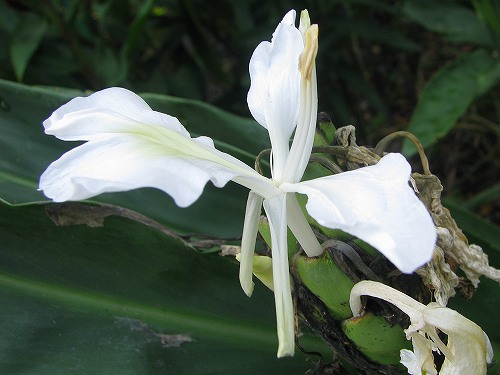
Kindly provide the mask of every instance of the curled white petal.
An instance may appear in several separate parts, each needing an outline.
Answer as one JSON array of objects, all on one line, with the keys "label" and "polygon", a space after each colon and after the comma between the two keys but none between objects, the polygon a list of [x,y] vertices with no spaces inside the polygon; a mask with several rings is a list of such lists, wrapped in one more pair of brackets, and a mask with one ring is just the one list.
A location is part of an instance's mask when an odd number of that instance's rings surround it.
[{"label": "curled white petal", "polygon": [[402,272],[409,273],[430,260],[433,253],[436,237],[435,227],[429,214],[408,184],[410,166],[401,154],[388,154],[381,159],[378,164],[339,174],[293,184],[282,184],[279,189],[305,194],[309,197],[306,208],[310,215],[325,227],[340,229],[358,237],[376,248],[390,260]]},{"label": "curled white petal", "polygon": [[437,373],[434,362],[433,349],[433,345],[431,341],[427,339],[424,335],[418,332],[413,332],[407,337],[412,339],[413,351],[402,349],[400,352],[400,363],[408,369],[408,374],[417,374],[436,375]]},{"label": "curled white petal", "polygon": [[395,289],[378,282],[368,281],[364,280],[355,284],[351,291],[349,305],[354,316],[362,315],[362,307],[361,296],[366,295],[382,299],[396,306],[411,318],[412,324],[419,325],[423,324],[420,313],[426,306],[403,293]]},{"label": "curled white petal", "polygon": [[268,130],[272,146],[273,160],[273,177],[279,179],[282,175],[289,149],[289,140],[297,122],[300,98],[299,94],[300,74],[298,67],[298,60],[303,48],[303,42],[301,34],[294,25],[295,19],[295,11],[290,11],[283,19],[276,29],[271,42],[264,41],[259,44],[252,55],[249,66],[251,84],[247,99],[250,111],[255,119]]},{"label": "curled white petal", "polygon": [[400,352],[400,359],[401,357],[400,363],[404,365],[408,370],[409,375],[410,374],[417,374],[421,373],[421,369],[422,367],[418,362],[417,356],[411,350],[403,349]]},{"label": "curled white petal", "polygon": [[440,371],[440,375],[465,374],[486,374],[486,363],[491,360],[491,355],[492,351],[489,339],[479,326],[454,310],[435,304],[431,305],[423,313],[426,324],[433,326],[448,335],[447,347],[454,355],[451,357],[447,355]]},{"label": "curled white petal", "polygon": [[86,97],[76,97],[56,110],[48,119],[43,122],[46,134],[53,135],[60,139],[68,141],[83,140],[88,140],[108,134],[141,133],[141,128],[137,125],[139,123],[157,126],[172,130],[185,136],[189,136],[188,132],[175,117],[159,112],[153,111],[143,99],[134,93],[124,88],[112,87],[94,93]]}]

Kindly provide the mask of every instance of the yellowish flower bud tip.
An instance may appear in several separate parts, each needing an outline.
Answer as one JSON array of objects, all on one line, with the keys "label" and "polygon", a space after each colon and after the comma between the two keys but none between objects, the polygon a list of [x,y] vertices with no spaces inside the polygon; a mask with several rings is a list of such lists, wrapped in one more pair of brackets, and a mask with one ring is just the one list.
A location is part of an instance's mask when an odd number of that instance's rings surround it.
[{"label": "yellowish flower bud tip", "polygon": [[299,69],[302,75],[302,78],[307,80],[311,79],[312,71],[317,53],[318,49],[318,37],[319,29],[317,24],[313,24],[306,30],[305,34],[304,49],[299,58]]},{"label": "yellowish flower bud tip", "polygon": [[[267,256],[253,255],[253,274],[266,286],[271,290],[273,290],[273,283],[272,262],[272,258]],[[250,297],[253,291],[253,283],[247,287],[248,289],[242,286],[246,294]],[[235,257],[237,261],[241,261],[241,253],[237,253]]]},{"label": "yellowish flower bud tip", "polygon": [[306,31],[308,30],[311,25],[308,11],[306,10],[302,10],[300,16],[299,30],[304,37]]},{"label": "yellowish flower bud tip", "polygon": [[266,286],[271,290],[274,290],[273,281],[272,262],[272,258],[265,256],[254,255],[253,271],[254,275]]}]

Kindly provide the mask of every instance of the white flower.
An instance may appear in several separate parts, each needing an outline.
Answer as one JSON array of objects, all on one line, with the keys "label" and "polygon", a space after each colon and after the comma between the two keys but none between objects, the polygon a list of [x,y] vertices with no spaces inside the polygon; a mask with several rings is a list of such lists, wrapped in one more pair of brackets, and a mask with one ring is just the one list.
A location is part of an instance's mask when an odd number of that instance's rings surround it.
[{"label": "white flower", "polygon": [[[486,374],[487,363],[492,363],[493,353],[489,339],[479,326],[452,309],[444,307],[436,303],[431,303],[426,306],[403,293],[386,285],[372,281],[361,281],[354,286],[351,292],[350,301],[351,310],[356,317],[362,313],[361,295],[366,295],[382,299],[394,305],[409,316],[411,324],[405,331],[407,338],[412,341],[414,352],[406,349],[401,350],[401,362],[408,370],[408,374],[437,374],[432,351],[438,351],[444,355],[445,359],[439,372],[440,375],[472,374],[477,375]],[[448,336],[446,345],[440,338],[437,329]]]},{"label": "white flower", "polygon": [[[287,226],[291,229],[308,256],[317,256],[323,251],[296,200],[295,193],[307,194],[308,198],[306,210],[322,225],[343,230],[357,236],[378,249],[403,272],[411,272],[431,258],[435,240],[435,231],[431,218],[408,184],[410,166],[400,154],[388,154],[376,165],[332,176],[300,182],[311,153],[317,113],[317,97],[315,63],[318,29],[317,25],[310,25],[307,12],[302,13],[299,30],[295,26],[295,11],[289,11],[277,27],[271,42],[262,42],[255,50],[250,62],[251,87],[248,96],[249,109],[256,120],[268,130],[272,146],[272,178],[264,177],[237,159],[216,149],[211,139],[206,137],[192,138],[176,118],[153,110],[136,94],[121,88],[110,88],[85,97],[77,97],[58,109],[44,122],[45,132],[64,140],[82,140],[88,142],[68,152],[49,166],[40,178],[40,189],[55,202],[86,199],[104,192],[124,191],[144,187],[156,187],[170,195],[181,208],[190,205],[201,195],[204,185],[210,180],[216,187],[221,187],[231,180],[250,189],[243,229],[240,262],[240,281],[243,289],[249,296],[253,291],[252,266],[257,229],[262,205],[269,220],[272,239],[273,276],[279,344],[278,356],[292,355],[294,351],[294,321],[287,252]],[[295,130],[295,134],[291,148],[288,141]]]}]

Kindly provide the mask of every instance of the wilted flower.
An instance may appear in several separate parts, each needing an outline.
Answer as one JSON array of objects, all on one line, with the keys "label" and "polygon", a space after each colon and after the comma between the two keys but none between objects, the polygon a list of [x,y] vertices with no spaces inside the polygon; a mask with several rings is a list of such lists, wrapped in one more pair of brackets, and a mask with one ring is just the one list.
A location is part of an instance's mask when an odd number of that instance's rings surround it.
[{"label": "wilted flower", "polygon": [[[399,291],[381,283],[372,281],[361,281],[354,286],[351,292],[350,302],[351,310],[356,317],[362,314],[361,296],[366,295],[382,299],[394,305],[409,316],[411,324],[405,331],[407,338],[412,341],[413,351],[401,349],[401,362],[408,370],[408,374],[438,374],[432,352],[437,351],[444,355],[445,359],[439,372],[440,375],[472,374],[477,375],[486,374],[486,364],[492,362],[493,354],[491,345],[487,336],[479,326],[452,309],[433,303],[425,305]],[[446,345],[438,335],[438,330],[444,333],[448,336]]]}]

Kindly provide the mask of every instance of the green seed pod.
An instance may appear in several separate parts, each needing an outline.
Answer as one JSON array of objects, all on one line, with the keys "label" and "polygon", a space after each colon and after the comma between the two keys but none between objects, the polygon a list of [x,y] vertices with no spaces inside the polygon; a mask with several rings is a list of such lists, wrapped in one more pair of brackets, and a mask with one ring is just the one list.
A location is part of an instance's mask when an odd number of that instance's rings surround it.
[{"label": "green seed pod", "polygon": [[400,362],[400,349],[411,349],[411,343],[406,338],[403,329],[400,325],[391,326],[382,316],[377,316],[371,313],[367,313],[359,317],[349,319],[342,322],[342,328],[347,337],[354,342],[359,350],[372,361],[382,364],[396,364]]},{"label": "green seed pod", "polygon": [[329,251],[325,251],[320,257],[309,258],[304,256],[296,256],[293,261],[292,271],[295,281],[295,290],[298,309],[305,322],[340,356],[352,365],[360,369],[374,370],[366,373],[376,373],[375,370],[388,374],[397,374],[405,372],[403,368],[399,363],[400,357],[400,350],[404,348],[411,349],[411,343],[407,341],[401,325],[392,325],[385,318],[369,313],[357,318],[353,318],[349,305],[350,292],[354,284],[335,263]]},{"label": "green seed pod", "polygon": [[325,304],[334,318],[338,320],[346,319],[352,316],[349,304],[350,291],[354,284],[342,271],[334,262],[328,252],[325,252],[319,257],[310,258],[301,256],[295,259],[295,270],[303,285],[309,289],[314,294]]},{"label": "green seed pod", "polygon": [[[411,344],[406,338],[403,328],[399,325],[392,325],[383,317],[368,313],[360,317],[353,318],[349,305],[350,292],[354,284],[335,262],[329,252],[325,251],[320,257],[312,257],[298,256],[294,258],[292,271],[302,287],[306,288],[324,304],[323,310],[318,306],[316,306],[317,313],[314,318],[309,317],[309,324],[318,324],[318,332],[325,331],[324,325],[333,322],[322,311],[328,310],[331,316],[339,325],[346,336],[363,356],[375,364],[384,365],[394,365],[399,366],[400,354],[401,349],[411,349]],[[309,303],[315,301],[309,298]],[[329,329],[334,330],[333,326]]]}]

